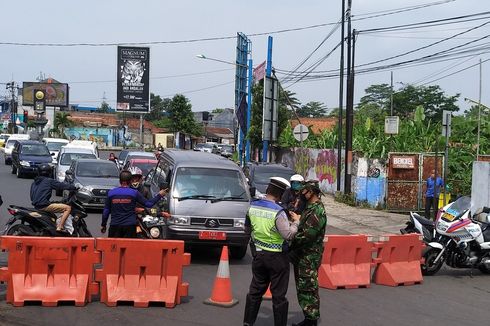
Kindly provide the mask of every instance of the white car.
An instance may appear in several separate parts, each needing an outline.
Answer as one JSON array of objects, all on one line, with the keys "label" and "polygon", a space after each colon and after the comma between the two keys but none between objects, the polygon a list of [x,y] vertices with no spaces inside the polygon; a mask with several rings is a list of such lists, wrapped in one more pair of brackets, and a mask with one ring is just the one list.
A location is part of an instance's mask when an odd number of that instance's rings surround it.
[{"label": "white car", "polygon": [[[81,158],[86,159],[95,159],[97,158],[95,154],[92,150],[88,148],[84,148],[70,147],[64,146],[59,154],[54,173],[56,180],[63,182],[65,181],[66,172],[70,167],[73,160],[77,160]],[[61,196],[62,191],[56,191],[56,195]]]},{"label": "white car", "polygon": [[12,134],[9,138],[5,144],[4,151],[4,161],[5,165],[7,165],[11,164],[11,157],[12,151],[17,140],[29,140],[29,138],[30,138],[28,134]]},{"label": "white car", "polygon": [[53,163],[56,163],[58,155],[62,147],[68,144],[69,142],[68,140],[59,138],[43,138],[43,142],[45,143],[53,157]]}]

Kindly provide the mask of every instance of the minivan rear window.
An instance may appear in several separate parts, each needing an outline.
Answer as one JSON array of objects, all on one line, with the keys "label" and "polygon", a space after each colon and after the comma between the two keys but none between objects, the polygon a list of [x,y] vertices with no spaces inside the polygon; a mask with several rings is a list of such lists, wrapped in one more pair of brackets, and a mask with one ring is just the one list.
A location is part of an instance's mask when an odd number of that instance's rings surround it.
[{"label": "minivan rear window", "polygon": [[182,167],[177,170],[175,180],[173,192],[173,197],[180,198],[194,196],[201,196],[209,198],[221,198],[232,197],[238,200],[247,200],[247,194],[239,172],[234,170],[211,168]]},{"label": "minivan rear window", "polygon": [[73,160],[84,159],[96,159],[96,157],[94,154],[84,153],[64,153],[61,158],[60,163],[62,165],[70,165]]}]

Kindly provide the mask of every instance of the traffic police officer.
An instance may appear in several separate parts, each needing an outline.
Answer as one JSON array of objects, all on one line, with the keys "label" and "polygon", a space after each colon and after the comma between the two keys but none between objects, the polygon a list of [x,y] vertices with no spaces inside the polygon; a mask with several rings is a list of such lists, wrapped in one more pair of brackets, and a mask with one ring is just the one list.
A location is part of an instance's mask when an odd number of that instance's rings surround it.
[{"label": "traffic police officer", "polygon": [[[306,181],[301,190],[301,195],[308,205],[301,215],[298,231],[290,245],[289,255],[293,264],[298,301],[303,311],[305,318],[302,322],[292,326],[316,326],[320,315],[320,300],[318,290],[318,268],[320,267],[323,251],[323,242],[326,228],[327,220],[324,206],[320,198],[322,193],[319,187],[318,181]],[[293,212],[292,217],[299,216]]]},{"label": "traffic police officer", "polygon": [[267,188],[265,198],[253,202],[248,212],[246,222],[246,232],[251,233],[251,246],[253,258],[252,267],[253,277],[246,300],[244,319],[244,325],[251,325],[255,323],[262,299],[269,285],[272,295],[274,322],[275,326],[286,325],[288,312],[288,302],[286,295],[288,287],[290,270],[285,241],[293,238],[297,231],[299,216],[296,215],[296,220],[290,224],[287,215],[281,206],[277,204],[286,188],[290,186],[286,179],[279,177],[272,177]]}]

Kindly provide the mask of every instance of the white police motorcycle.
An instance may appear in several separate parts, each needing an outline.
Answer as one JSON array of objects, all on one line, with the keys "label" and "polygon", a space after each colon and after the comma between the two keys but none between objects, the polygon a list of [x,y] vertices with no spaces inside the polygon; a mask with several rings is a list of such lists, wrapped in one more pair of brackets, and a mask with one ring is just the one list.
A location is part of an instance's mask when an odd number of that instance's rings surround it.
[{"label": "white police motorcycle", "polygon": [[484,273],[490,273],[490,208],[481,209],[472,216],[470,211],[472,198],[465,196],[445,206],[438,212],[435,223],[435,229],[439,236],[436,241],[428,243],[427,247],[423,254],[425,261],[421,268],[424,275],[433,275],[439,271],[444,262],[449,266],[455,268],[477,268]]}]

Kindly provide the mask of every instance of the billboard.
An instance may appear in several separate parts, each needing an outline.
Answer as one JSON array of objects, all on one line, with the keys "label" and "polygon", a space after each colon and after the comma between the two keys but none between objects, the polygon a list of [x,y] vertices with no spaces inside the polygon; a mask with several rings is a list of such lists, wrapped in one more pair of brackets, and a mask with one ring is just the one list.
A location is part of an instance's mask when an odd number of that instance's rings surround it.
[{"label": "billboard", "polygon": [[277,78],[266,76],[264,80],[263,107],[262,139],[268,141],[277,141],[278,119],[278,106],[279,86]]},{"label": "billboard", "polygon": [[45,106],[63,107],[67,107],[69,104],[69,88],[68,84],[64,83],[51,83],[29,82],[23,82],[22,95],[22,105],[27,106],[34,106],[34,90],[44,90],[45,96]]},{"label": "billboard", "polygon": [[[235,74],[235,108],[237,113],[241,110],[242,104],[244,98],[247,94],[247,61],[249,42],[248,38],[242,33],[237,34],[236,58],[235,67],[236,65]],[[243,129],[244,132],[247,128],[245,121],[244,120],[244,124],[239,126]],[[238,114],[236,119],[241,119],[240,115]],[[245,110],[246,113],[246,107]]]},{"label": "billboard", "polygon": [[148,113],[150,109],[149,75],[150,73],[150,49],[147,47],[127,47],[119,46],[117,50],[117,92],[116,111],[120,111],[138,113]]}]

